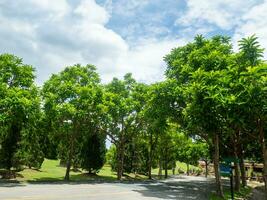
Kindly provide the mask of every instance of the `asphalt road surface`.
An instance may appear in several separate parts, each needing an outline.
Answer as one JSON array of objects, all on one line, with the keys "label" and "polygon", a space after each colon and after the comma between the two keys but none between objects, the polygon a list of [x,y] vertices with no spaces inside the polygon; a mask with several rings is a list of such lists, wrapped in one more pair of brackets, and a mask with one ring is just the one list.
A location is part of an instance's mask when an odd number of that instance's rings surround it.
[{"label": "asphalt road surface", "polygon": [[141,182],[103,183],[53,183],[18,184],[14,183],[0,183],[0,199],[3,200],[144,200],[168,199],[183,200],[207,200],[209,194],[214,188],[214,180],[201,177],[195,177],[178,176],[162,181]]}]

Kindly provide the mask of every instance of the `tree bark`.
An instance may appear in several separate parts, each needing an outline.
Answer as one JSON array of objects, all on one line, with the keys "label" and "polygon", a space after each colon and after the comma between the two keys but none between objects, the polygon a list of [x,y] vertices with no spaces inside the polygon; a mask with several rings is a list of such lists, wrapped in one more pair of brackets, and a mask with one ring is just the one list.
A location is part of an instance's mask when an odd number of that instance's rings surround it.
[{"label": "tree bark", "polygon": [[217,195],[223,198],[224,200],[223,189],[221,179],[219,165],[219,135],[216,133],[214,136],[214,148],[215,146],[214,151],[214,168],[215,174]]},{"label": "tree bark", "polygon": [[205,176],[207,179],[208,173],[208,160],[204,160],[205,164]]},{"label": "tree bark", "polygon": [[241,152],[239,165],[240,167],[241,175],[242,185],[243,187],[247,186],[246,172],[245,167],[243,155],[243,153]]},{"label": "tree bark", "polygon": [[168,162],[166,157],[165,162],[164,166],[165,164],[165,180],[168,176]]},{"label": "tree bark", "polygon": [[240,160],[239,159],[239,164],[241,175],[242,185],[243,187],[247,186],[246,173],[244,161],[244,156],[243,147],[242,143],[240,139],[240,131],[237,132],[237,136],[238,152],[238,156]]},{"label": "tree bark", "polygon": [[234,163],[235,177],[234,175],[235,185],[235,189],[238,193],[240,190],[240,175],[239,164],[237,163],[238,157],[238,151],[237,146],[239,145],[238,138],[239,130],[237,130],[234,136],[233,140],[234,140],[233,142],[234,146],[233,151],[234,149],[234,157],[236,160],[236,162]]},{"label": "tree bark", "polygon": [[187,176],[189,176],[189,163],[186,163],[187,167]]},{"label": "tree bark", "polygon": [[235,174],[235,178],[234,176],[235,180],[235,190],[238,192],[240,192],[240,175],[239,166],[237,162],[235,162],[234,166]]},{"label": "tree bark", "polygon": [[151,175],[152,169],[152,161],[153,157],[152,159],[153,155],[153,136],[151,131],[149,136],[150,144],[149,155],[148,170],[148,178],[151,179],[152,179],[152,173]]},{"label": "tree bark", "polygon": [[123,172],[124,158],[124,141],[121,141],[121,144],[119,145],[118,152],[118,157],[117,164],[118,162],[117,171],[117,179],[120,180],[122,179]]},{"label": "tree bark", "polygon": [[267,199],[267,150],[265,142],[264,128],[263,123],[261,119],[259,119],[258,122],[259,132],[260,138],[260,142],[262,146],[262,150],[263,162],[264,166],[263,167],[263,178],[265,185],[265,199]]},{"label": "tree bark", "polygon": [[162,162],[160,158],[159,161],[159,168],[158,175],[161,179],[162,173]]},{"label": "tree bark", "polygon": [[72,159],[73,149],[74,148],[73,144],[74,146],[73,141],[74,143],[73,138],[72,136],[70,139],[70,149],[66,165],[66,171],[64,179],[65,181],[69,181],[70,177],[70,171]]},{"label": "tree bark", "polygon": [[68,159],[66,166],[66,171],[64,179],[65,181],[69,181],[69,177],[71,164],[71,161]]}]

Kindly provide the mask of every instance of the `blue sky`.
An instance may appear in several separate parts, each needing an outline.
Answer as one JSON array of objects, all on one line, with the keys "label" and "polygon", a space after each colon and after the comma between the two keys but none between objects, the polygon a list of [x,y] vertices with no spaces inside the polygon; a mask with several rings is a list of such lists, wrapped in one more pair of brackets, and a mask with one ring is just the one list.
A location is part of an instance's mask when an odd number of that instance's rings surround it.
[{"label": "blue sky", "polygon": [[84,64],[88,63],[96,65],[103,82],[110,81],[114,76],[121,77],[128,72],[132,72],[137,80],[150,83],[164,79],[165,64],[162,59],[171,49],[191,41],[196,34],[202,34],[207,37],[217,34],[231,35],[235,50],[237,42],[240,38],[256,33],[263,47],[267,49],[267,1],[261,0],[141,0],[44,0],[40,1],[34,0],[0,0],[0,53],[11,53],[23,58],[25,63],[33,65],[37,72],[37,82],[40,86],[53,73],[57,73],[65,67],[78,63]]}]

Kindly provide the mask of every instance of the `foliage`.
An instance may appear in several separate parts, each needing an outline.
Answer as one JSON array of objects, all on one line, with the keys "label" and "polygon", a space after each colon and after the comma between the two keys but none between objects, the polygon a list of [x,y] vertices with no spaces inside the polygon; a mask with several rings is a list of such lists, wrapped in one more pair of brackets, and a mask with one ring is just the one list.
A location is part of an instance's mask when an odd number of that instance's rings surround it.
[{"label": "foliage", "polygon": [[[0,128],[1,132],[0,136],[0,166],[9,170],[12,168],[18,168],[22,165],[26,165],[30,166],[39,167],[43,160],[43,154],[40,147],[41,143],[40,136],[37,130],[38,128],[38,121],[40,114],[40,101],[38,89],[34,84],[34,69],[32,66],[23,64],[22,59],[9,54],[2,54],[0,57],[0,94],[1,98],[0,103]],[[34,159],[35,156],[38,159]]]},{"label": "foliage", "polygon": [[80,156],[81,162],[81,168],[85,169],[91,173],[97,173],[103,166],[105,162],[105,155],[106,151],[105,142],[105,137],[102,136],[98,134],[92,134],[88,136],[87,135],[86,141],[83,142],[83,146],[81,148],[81,152]]}]

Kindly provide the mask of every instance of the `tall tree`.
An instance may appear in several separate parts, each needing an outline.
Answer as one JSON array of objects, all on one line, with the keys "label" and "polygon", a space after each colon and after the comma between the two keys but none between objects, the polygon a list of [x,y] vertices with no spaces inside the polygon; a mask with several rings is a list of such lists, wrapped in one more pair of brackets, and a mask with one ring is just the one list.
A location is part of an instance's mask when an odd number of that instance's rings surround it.
[{"label": "tall tree", "polygon": [[105,88],[105,100],[104,104],[106,109],[106,122],[105,120],[106,128],[106,132],[112,143],[116,146],[117,164],[117,176],[118,180],[121,180],[123,173],[125,154],[125,150],[127,142],[131,140],[133,134],[137,134],[132,130],[136,130],[137,125],[140,121],[138,119],[138,114],[140,109],[140,105],[134,96],[138,83],[133,79],[131,74],[126,74],[123,80],[121,80],[114,78],[111,83],[107,84]]},{"label": "tall tree", "polygon": [[232,52],[232,47],[230,43],[230,39],[228,37],[216,36],[210,39],[204,39],[198,35],[193,42],[181,47],[172,50],[170,54],[164,58],[168,65],[166,72],[167,77],[171,80],[174,79],[176,83],[174,87],[173,91],[181,91],[182,97],[176,104],[175,108],[180,113],[182,113],[187,120],[182,120],[182,124],[186,131],[194,131],[194,132],[205,139],[212,138],[214,149],[214,163],[217,187],[217,193],[221,196],[223,196],[222,186],[219,169],[219,142],[222,132],[223,126],[220,115],[221,114],[217,102],[213,97],[217,94],[219,86],[217,81],[221,74],[220,72],[228,67],[229,63],[229,58]]},{"label": "tall tree", "polygon": [[[9,170],[13,167],[17,167],[22,164],[35,165],[33,159],[29,159],[29,157],[41,155],[40,149],[38,148],[40,140],[37,131],[36,133],[38,114],[40,111],[40,100],[37,87],[34,84],[34,68],[29,65],[23,64],[23,60],[11,54],[2,54],[0,57],[0,88],[1,92],[0,94],[1,98],[0,103],[0,124],[2,132],[0,142],[0,166]],[[31,146],[31,149],[25,148],[25,143],[30,143],[34,142],[37,146]],[[23,156],[18,156],[18,152],[22,152]],[[39,166],[42,162],[42,158],[38,164]]]},{"label": "tall tree", "polygon": [[51,120],[51,124],[53,128],[53,132],[54,138],[60,138],[60,142],[58,147],[59,153],[59,157],[66,162],[66,169],[65,180],[69,180],[70,169],[74,162],[77,158],[81,149],[81,141],[84,135],[84,130],[86,126],[93,133],[97,133],[99,129],[98,124],[101,100],[102,93],[99,84],[100,80],[95,67],[91,65],[82,66],[78,64],[67,68],[58,74],[53,76],[44,84],[43,91],[44,103],[45,101],[44,107],[46,114]]}]

